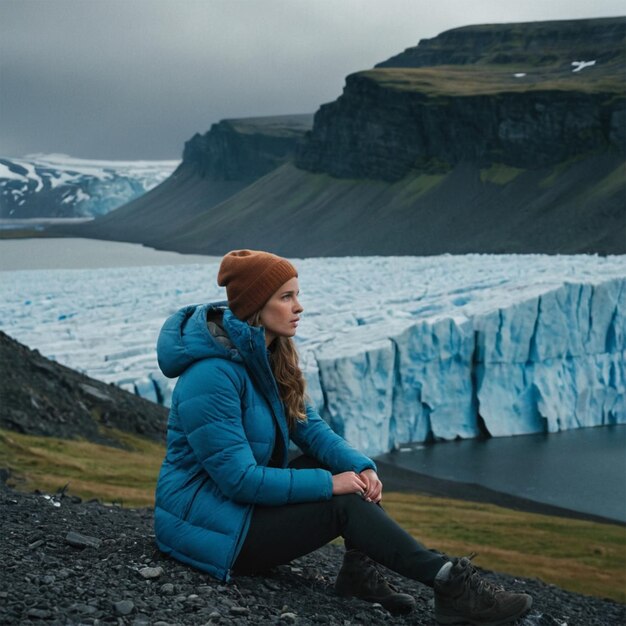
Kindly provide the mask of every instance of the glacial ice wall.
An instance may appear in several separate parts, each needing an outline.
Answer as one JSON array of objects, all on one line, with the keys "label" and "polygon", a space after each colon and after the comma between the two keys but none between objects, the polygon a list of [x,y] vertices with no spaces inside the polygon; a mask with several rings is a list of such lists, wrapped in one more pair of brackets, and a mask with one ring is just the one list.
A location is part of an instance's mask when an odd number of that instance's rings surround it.
[{"label": "glacial ice wall", "polygon": [[[296,338],[311,399],[331,425],[357,447],[374,456],[405,443],[489,434],[496,436],[560,430],[611,423],[626,423],[626,257],[519,255],[444,255],[437,257],[360,257],[297,260],[304,313]],[[189,303],[223,300],[225,293],[214,283],[220,259],[207,257],[206,263],[97,269],[9,271],[0,273],[0,328],[16,339],[63,364],[167,406],[176,381],[164,377],[158,370],[155,353],[156,338],[165,317]]]},{"label": "glacial ice wall", "polygon": [[597,284],[569,283],[509,306],[464,317],[445,317],[390,326],[380,337],[363,325],[316,351],[317,370],[309,373],[310,387],[322,392],[314,395],[320,411],[336,430],[355,446],[374,456],[407,442],[474,437],[484,434],[495,436],[548,432],[605,424],[626,423],[626,280],[615,279]]}]

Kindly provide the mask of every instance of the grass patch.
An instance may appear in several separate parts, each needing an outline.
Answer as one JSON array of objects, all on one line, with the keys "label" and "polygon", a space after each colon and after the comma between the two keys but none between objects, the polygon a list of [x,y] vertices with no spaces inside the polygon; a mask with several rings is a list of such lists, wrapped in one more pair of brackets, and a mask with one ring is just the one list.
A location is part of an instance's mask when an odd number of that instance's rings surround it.
[{"label": "grass patch", "polygon": [[86,498],[97,498],[106,502],[116,502],[130,506],[152,506],[157,475],[165,452],[163,445],[113,429],[107,429],[106,435],[119,441],[126,449],[115,448],[82,440],[67,440],[49,437],[24,435],[0,429],[0,450],[1,466],[10,468],[12,476],[8,483],[22,490],[38,489],[53,492],[68,483],[70,493]]},{"label": "grass patch", "polygon": [[[491,95],[499,93],[519,93],[539,91],[576,91],[586,93],[624,94],[625,90],[622,74],[623,70],[620,66],[608,68],[605,73],[592,72],[582,76],[571,72],[571,67],[565,71],[554,69],[537,71],[531,66],[521,66],[517,67],[507,64],[497,64],[477,65],[424,67],[416,68],[379,68],[358,72],[358,75],[372,80],[384,88],[399,91],[419,92],[427,96],[468,96]],[[528,76],[522,80],[514,77],[515,72],[528,72]]]},{"label": "grass patch", "polygon": [[523,169],[509,166],[499,163],[494,163],[487,169],[480,169],[480,179],[482,183],[487,182],[498,185],[503,186],[511,182],[526,170]]},{"label": "grass patch", "polygon": [[536,577],[568,590],[626,602],[626,528],[622,526],[568,519],[515,511],[491,505],[408,494],[387,493],[383,501],[387,512],[420,541],[429,546],[454,555],[463,555],[473,552],[478,552],[477,564],[486,568],[521,576]]},{"label": "grass patch", "polygon": [[[476,562],[481,566],[515,575],[536,577],[568,590],[626,602],[626,527],[552,517],[510,510],[491,505],[410,494],[385,493],[384,504],[386,511],[420,541],[431,547],[455,555],[464,555],[474,551],[480,554]],[[69,482],[70,494],[131,506],[152,506],[157,475],[165,451],[163,445],[111,429],[106,434],[122,443],[124,450],[83,441],[24,435],[0,429],[0,466],[10,468],[12,475],[9,483],[25,492],[38,489],[52,493]]]}]

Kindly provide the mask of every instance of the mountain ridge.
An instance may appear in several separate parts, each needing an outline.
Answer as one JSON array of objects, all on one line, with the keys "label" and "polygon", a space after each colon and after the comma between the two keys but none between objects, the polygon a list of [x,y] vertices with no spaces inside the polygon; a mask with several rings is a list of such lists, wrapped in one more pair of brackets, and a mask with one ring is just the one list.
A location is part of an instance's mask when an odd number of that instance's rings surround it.
[{"label": "mountain ridge", "polygon": [[36,218],[59,218],[92,217],[105,214],[142,195],[167,178],[178,165],[178,161],[117,161],[73,158],[63,154],[35,154],[20,158],[0,157],[0,219],[14,220]]}]

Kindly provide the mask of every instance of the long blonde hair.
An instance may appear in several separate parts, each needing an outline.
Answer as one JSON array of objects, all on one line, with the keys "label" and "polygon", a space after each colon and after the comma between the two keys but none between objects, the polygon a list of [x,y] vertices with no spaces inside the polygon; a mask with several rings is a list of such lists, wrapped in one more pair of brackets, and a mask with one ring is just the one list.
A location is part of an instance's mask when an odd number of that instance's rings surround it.
[{"label": "long blonde hair", "polygon": [[[285,410],[286,419],[290,430],[294,428],[298,421],[307,421],[305,403],[307,399],[306,392],[306,383],[299,365],[299,359],[295,343],[292,338],[279,336],[272,343],[270,347],[270,364]],[[256,312],[248,322],[251,326],[260,326],[260,312]]]}]

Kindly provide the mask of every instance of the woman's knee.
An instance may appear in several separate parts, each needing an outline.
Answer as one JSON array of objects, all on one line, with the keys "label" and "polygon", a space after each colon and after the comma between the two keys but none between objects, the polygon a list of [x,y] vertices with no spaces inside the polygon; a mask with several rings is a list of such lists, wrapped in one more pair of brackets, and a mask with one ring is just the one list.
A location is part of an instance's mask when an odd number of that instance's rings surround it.
[{"label": "woman's knee", "polygon": [[336,495],[332,497],[333,505],[339,510],[350,514],[364,511],[367,506],[376,506],[371,503],[367,502],[358,494],[347,494],[343,495]]}]

